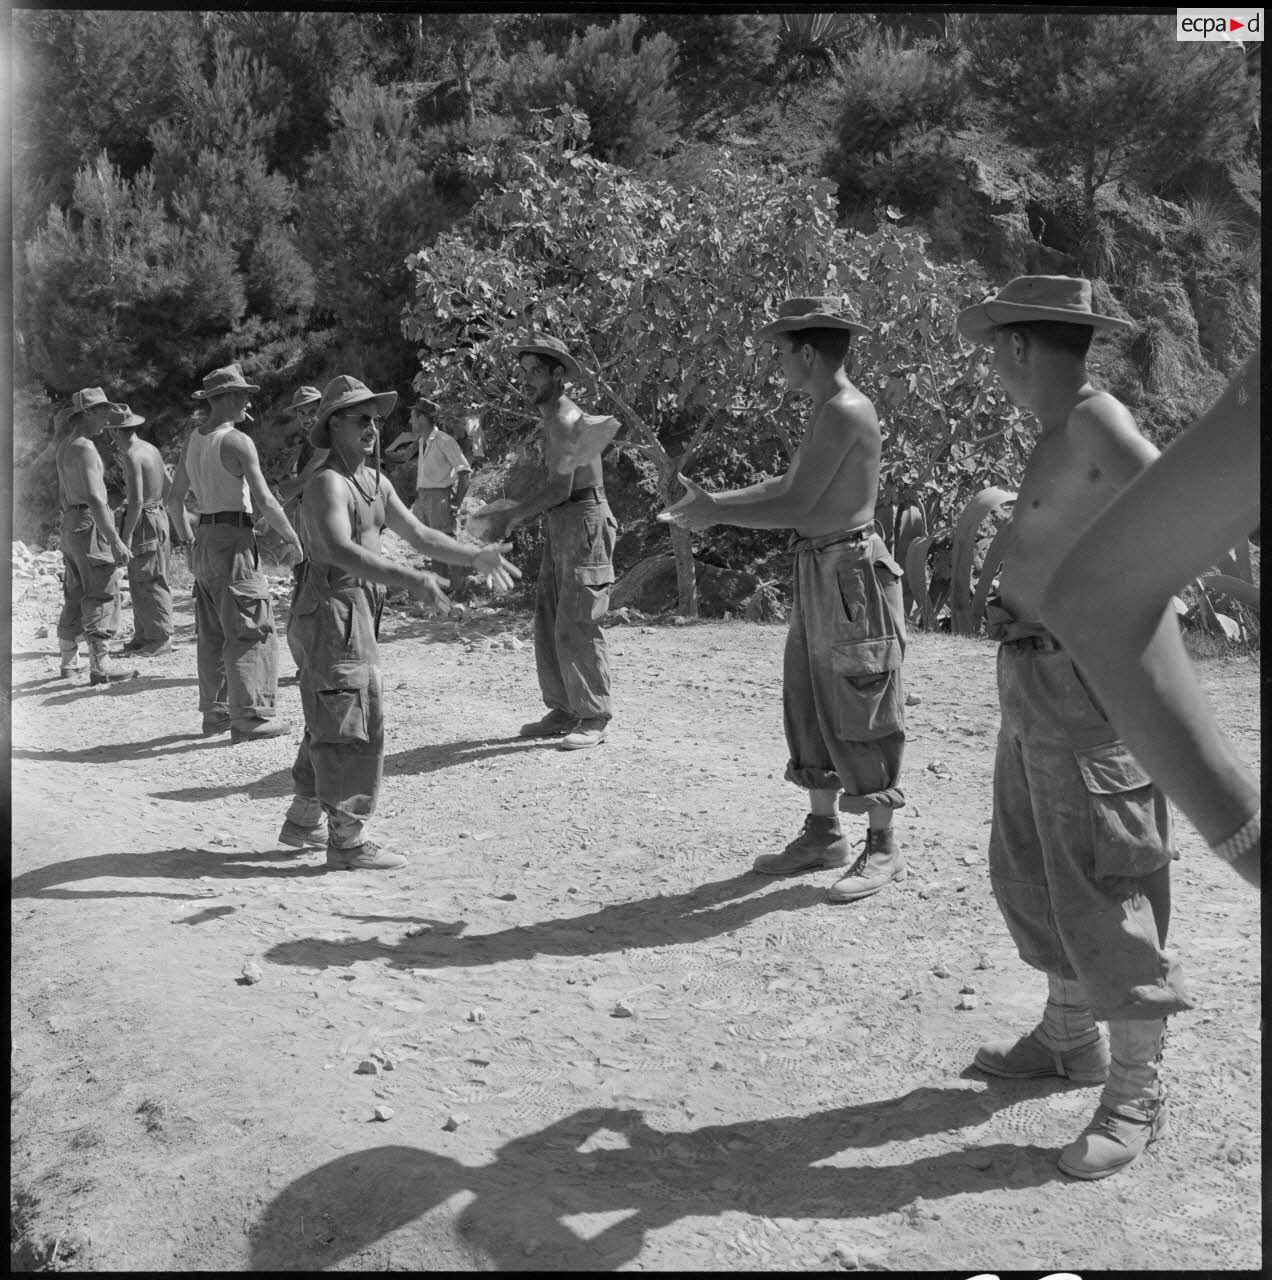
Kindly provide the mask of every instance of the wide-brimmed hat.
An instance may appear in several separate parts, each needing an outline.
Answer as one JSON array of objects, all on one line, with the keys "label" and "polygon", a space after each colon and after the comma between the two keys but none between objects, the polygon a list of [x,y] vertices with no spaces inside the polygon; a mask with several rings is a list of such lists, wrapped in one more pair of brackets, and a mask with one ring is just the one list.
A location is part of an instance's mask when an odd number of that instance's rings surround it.
[{"label": "wide-brimmed hat", "polygon": [[309,434],[310,443],[317,448],[331,448],[328,419],[335,414],[359,404],[373,402],[373,413],[380,417],[386,416],[394,407],[398,398],[397,391],[374,393],[360,381],[348,375],[340,375],[329,382],[322,394],[315,422]]},{"label": "wide-brimmed hat", "polygon": [[1091,306],[1092,286],[1088,279],[1063,276],[1020,276],[1011,280],[999,290],[980,302],[961,311],[955,324],[960,334],[976,342],[988,342],[994,328],[1001,325],[1032,321],[1046,321],[1086,325],[1097,329],[1130,330],[1135,327],[1130,321],[1094,313]]},{"label": "wide-brimmed hat", "polygon": [[131,428],[144,424],[147,419],[134,413],[128,404],[119,402],[110,404],[110,410],[106,424],[107,428],[116,429]]},{"label": "wide-brimmed hat", "polygon": [[90,387],[74,392],[64,420],[68,423],[81,414],[101,405],[106,405],[111,403],[101,387]]},{"label": "wide-brimmed hat", "polygon": [[776,317],[757,331],[757,340],[768,340],[781,333],[811,328],[839,329],[858,334],[867,334],[871,332],[869,328],[847,316],[845,299],[840,295],[817,297],[790,298],[779,304]]},{"label": "wide-brimmed hat", "polygon": [[545,356],[558,361],[563,365],[568,376],[572,378],[579,378],[582,374],[581,368],[561,340],[537,331],[531,333],[528,337],[514,345],[513,350],[514,357],[519,359],[523,354],[535,354]]},{"label": "wide-brimmed hat", "polygon": [[236,362],[222,368],[215,369],[202,379],[202,389],[192,392],[194,398],[207,398],[227,392],[236,391],[256,392],[260,390],[259,385],[248,383],[244,378],[240,365]]},{"label": "wide-brimmed hat", "polygon": [[287,407],[289,411],[295,411],[309,406],[321,400],[322,394],[316,387],[309,385],[302,385],[297,389]]}]

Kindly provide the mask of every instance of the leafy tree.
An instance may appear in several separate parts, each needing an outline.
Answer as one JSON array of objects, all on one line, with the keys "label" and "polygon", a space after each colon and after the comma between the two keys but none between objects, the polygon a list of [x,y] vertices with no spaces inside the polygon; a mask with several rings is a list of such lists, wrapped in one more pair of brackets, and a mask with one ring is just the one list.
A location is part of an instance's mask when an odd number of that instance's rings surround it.
[{"label": "leafy tree", "polygon": [[317,265],[317,305],[336,321],[347,342],[355,344],[370,362],[362,366],[367,376],[396,382],[410,377],[411,352],[401,342],[400,311],[411,284],[404,260],[421,237],[430,238],[453,219],[453,211],[438,194],[420,142],[409,99],[403,91],[359,79],[335,93],[330,147],[311,158],[303,197],[303,240],[308,259]]},{"label": "leafy tree", "polygon": [[[784,468],[801,422],[767,350],[752,335],[784,296],[847,290],[878,329],[856,355],[857,375],[877,398],[896,447],[886,479],[890,494],[907,485],[931,494],[937,515],[997,472],[1011,433],[986,429],[1013,419],[975,379],[975,354],[963,351],[952,329],[953,299],[967,286],[963,276],[929,262],[916,232],[887,229],[872,237],[850,237],[835,227],[831,184],[821,180],[792,184],[723,162],[690,191],[632,174],[585,154],[586,118],[566,112],[529,147],[508,142],[477,158],[478,167],[499,175],[464,222],[412,257],[416,294],[404,317],[404,331],[420,343],[419,390],[437,400],[464,405],[507,402],[508,346],[531,324],[563,337],[592,374],[579,399],[617,413],[628,430],[625,448],[638,460],[651,498],[663,505],[679,496],[678,473],[709,466],[749,482],[760,465]],[[695,610],[690,534],[672,528],[682,612]]]},{"label": "leafy tree", "polygon": [[671,84],[676,65],[676,42],[660,31],[641,39],[642,17],[627,13],[607,27],[591,26],[581,35],[574,36],[562,54],[552,54],[535,41],[510,61],[499,93],[500,108],[510,112],[553,108],[562,101],[584,112],[591,123],[591,148],[599,157],[634,168],[667,151],[677,137],[680,112],[678,97]]},{"label": "leafy tree", "polygon": [[1224,47],[1176,41],[1172,19],[1142,14],[1130,22],[1123,16],[1073,15],[1009,15],[975,19],[966,26],[971,80],[1000,103],[1004,121],[1021,142],[1037,148],[1045,164],[1079,171],[1088,218],[1094,219],[1096,193],[1104,183],[1131,176],[1157,190],[1204,155],[1214,160],[1240,146],[1249,115],[1252,89],[1240,54]]}]

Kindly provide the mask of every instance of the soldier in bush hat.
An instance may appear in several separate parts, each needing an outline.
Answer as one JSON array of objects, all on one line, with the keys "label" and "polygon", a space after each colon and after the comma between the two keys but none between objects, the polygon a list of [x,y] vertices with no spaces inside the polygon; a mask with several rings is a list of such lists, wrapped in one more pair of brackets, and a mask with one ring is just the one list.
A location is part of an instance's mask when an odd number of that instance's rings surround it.
[{"label": "soldier in bush hat", "polygon": [[60,674],[66,678],[78,669],[78,643],[81,636],[87,639],[90,663],[90,684],[101,684],[130,678],[137,672],[114,669],[108,658],[108,644],[119,628],[121,607],[117,566],[129,563],[129,550],[115,529],[106,494],[103,463],[95,442],[112,416],[113,406],[100,386],[75,391],[63,419],[66,434],[55,452],[61,510],[61,547],[65,568],[63,583],[64,602],[57,628],[60,650]]},{"label": "soldier in bush hat", "polygon": [[[187,439],[167,501],[177,542],[194,541],[190,564],[194,575],[200,708],[205,736],[230,731],[233,744],[290,733],[290,725],[276,717],[277,661],[274,619],[267,581],[261,571],[252,514],[257,511],[282,536],[294,560],[304,554],[293,528],[265,480],[254,443],[238,426],[250,418],[251,397],[260,387],[246,381],[237,362],[209,373],[193,397],[207,401],[208,417]],[[192,534],[185,505],[187,491],[194,495],[197,512],[197,533]]]},{"label": "soldier in bush hat", "polygon": [[845,366],[853,336],[869,330],[851,317],[842,296],[789,298],[756,334],[757,340],[773,340],[786,385],[811,397],[808,428],[785,475],[739,490],[711,495],[681,476],[689,494],[660,517],[693,530],[724,522],[750,528],[794,528],[794,599],[784,667],[783,710],[789,757],[786,779],[809,791],[810,809],[802,832],[780,852],[758,856],[753,870],[765,875],[787,875],[847,864],[850,848],[836,810],[867,816],[865,849],[827,893],[831,902],[852,902],[872,895],[905,873],[893,826],[893,812],[904,803],[899,781],[905,738],[901,672],[906,636],[899,569],[876,530],[875,518],[882,435],[873,405],[849,379]]},{"label": "soldier in bush hat", "polygon": [[[1083,1134],[1060,1153],[1059,1168],[1077,1178],[1102,1179],[1134,1160],[1165,1126],[1165,1094],[1159,1070],[1165,1018],[1192,1006],[1178,961],[1165,950],[1172,837],[1166,800],[1125,746],[1065,650],[1041,621],[1043,592],[1065,554],[1086,527],[1158,455],[1120,401],[1092,384],[1085,361],[1095,334],[1130,329],[1130,322],[1094,311],[1090,281],[1069,277],[1024,275],[958,315],[958,332],[993,349],[992,369],[1013,402],[1036,417],[1040,431],[1019,487],[997,596],[987,609],[990,636],[1000,641],[997,672],[1002,721],[995,763],[988,869],[996,898],[1023,961],[1047,975],[1048,993],[1040,1024],[1018,1040],[987,1043],[975,1054],[974,1065],[986,1073],[1009,1078],[1057,1077],[1105,1085],[1094,1118]],[[1108,1021],[1107,1039],[1096,1020]]]},{"label": "soldier in bush hat", "polygon": [[612,713],[606,641],[600,623],[606,612],[614,576],[612,556],[618,528],[604,495],[601,455],[621,425],[613,416],[584,414],[565,394],[565,382],[581,378],[581,368],[560,339],[535,331],[513,346],[525,394],[533,401],[542,421],[546,482],[522,503],[494,502],[474,513],[473,519],[496,536],[541,514],[545,514],[543,559],[536,588],[535,651],[538,679],[547,715],[520,728],[521,737],[559,737],[561,749],[587,749],[604,742]]},{"label": "soldier in bush hat", "polygon": [[123,648],[144,658],[170,652],[173,629],[172,597],[170,587],[170,532],[165,500],[172,483],[158,448],[137,436],[136,428],[145,423],[145,418],[132,412],[127,404],[114,404],[106,424],[125,479],[126,501],[120,512],[122,523],[121,537],[131,551],[127,569],[134,620],[133,637]]},{"label": "soldier in bush hat", "polygon": [[305,731],[292,771],[295,793],[278,839],[291,847],[325,846],[329,870],[389,870],[404,865],[405,858],[367,839],[364,827],[374,811],[383,769],[384,723],[377,637],[385,587],[404,590],[436,608],[450,609],[436,575],[390,561],[381,552],[381,531],[387,527],[424,555],[474,568],[502,591],[520,574],[502,555],[510,545],[466,545],[422,525],[403,504],[379,466],[380,420],[394,408],[397,392],[374,393],[356,378],[341,374],[325,387],[309,439],[316,449],[328,450],[325,460],[306,485],[300,506],[301,535],[307,552],[292,601],[288,640],[299,669]]}]

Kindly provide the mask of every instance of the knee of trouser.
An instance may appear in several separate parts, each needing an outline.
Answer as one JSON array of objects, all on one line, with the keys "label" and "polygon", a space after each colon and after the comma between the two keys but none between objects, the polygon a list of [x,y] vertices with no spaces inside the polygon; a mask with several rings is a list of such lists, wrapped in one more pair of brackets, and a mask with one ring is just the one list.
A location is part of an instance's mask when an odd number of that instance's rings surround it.
[{"label": "knee of trouser", "polygon": [[226,611],[225,629],[232,638],[242,641],[260,641],[272,635],[274,631],[272,608],[269,600],[255,591],[229,586],[226,593]]}]

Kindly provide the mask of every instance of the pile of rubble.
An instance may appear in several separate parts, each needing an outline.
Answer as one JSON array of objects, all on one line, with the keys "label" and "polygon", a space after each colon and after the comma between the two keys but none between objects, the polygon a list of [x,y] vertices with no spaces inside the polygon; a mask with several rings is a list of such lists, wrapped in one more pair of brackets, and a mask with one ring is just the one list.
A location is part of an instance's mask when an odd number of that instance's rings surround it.
[{"label": "pile of rubble", "polygon": [[13,602],[17,603],[33,590],[52,587],[60,591],[62,566],[62,556],[59,550],[44,551],[37,548],[30,548],[20,541],[12,543],[12,556]]}]

